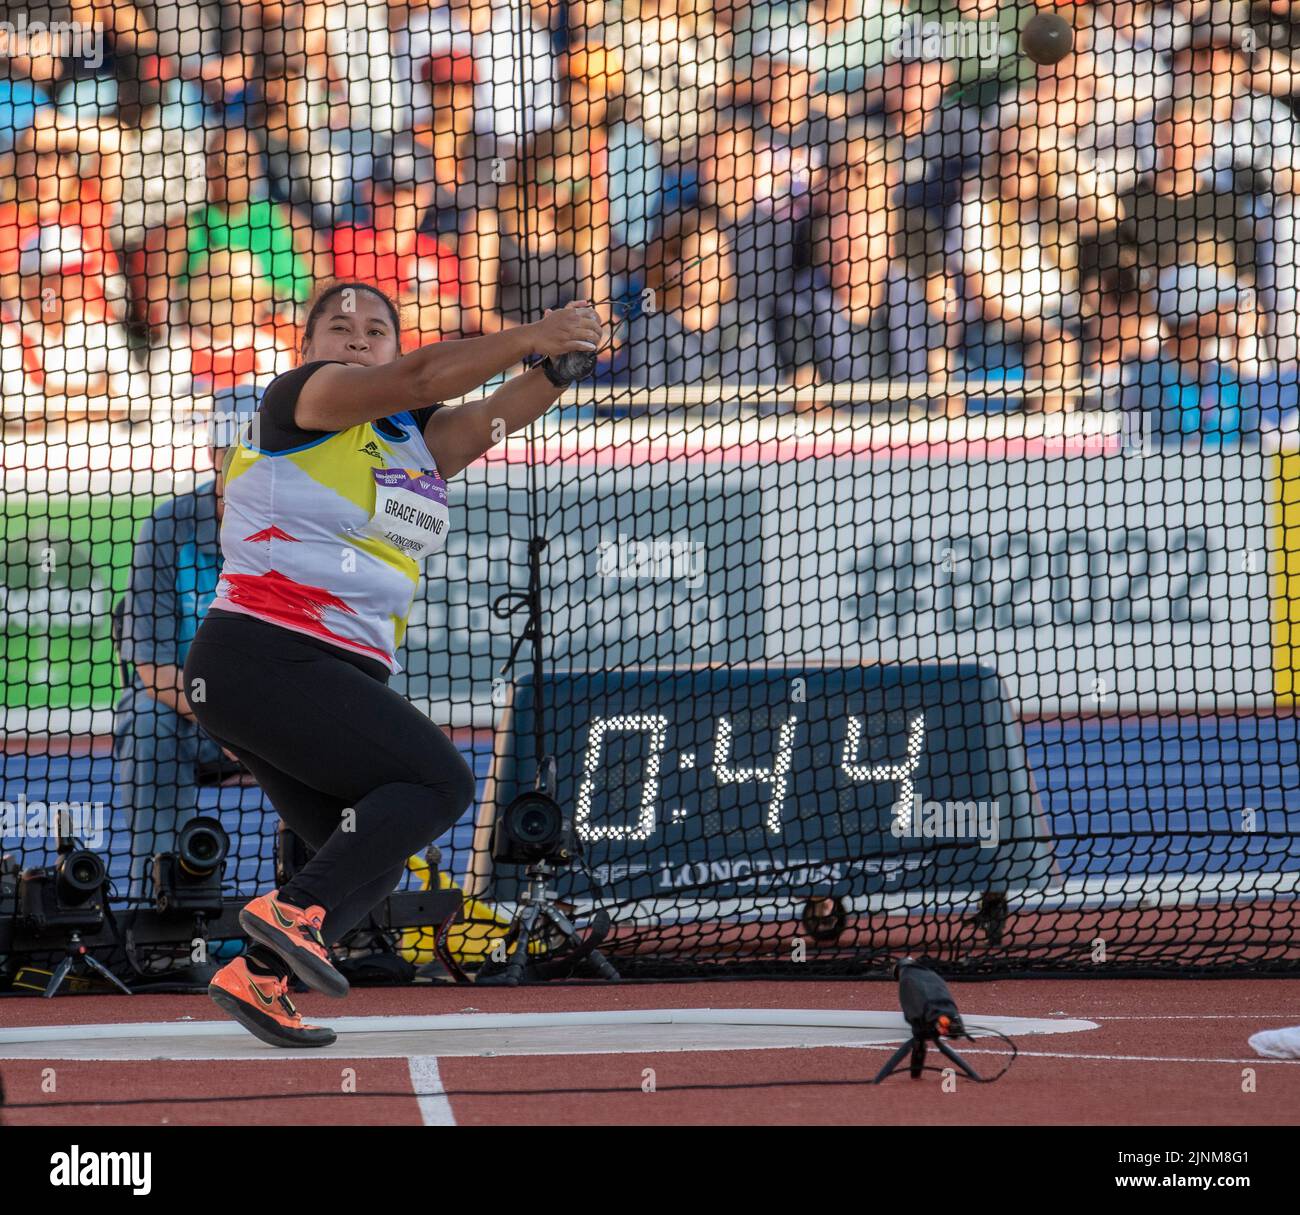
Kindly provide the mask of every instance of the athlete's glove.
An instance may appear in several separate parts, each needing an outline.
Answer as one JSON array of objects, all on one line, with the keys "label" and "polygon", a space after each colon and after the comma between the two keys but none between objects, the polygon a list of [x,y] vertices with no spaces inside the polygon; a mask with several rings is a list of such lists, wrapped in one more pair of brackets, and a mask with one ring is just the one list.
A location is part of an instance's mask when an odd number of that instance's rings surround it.
[{"label": "athlete's glove", "polygon": [[540,365],[549,381],[558,388],[564,388],[577,380],[584,379],[591,375],[595,368],[598,360],[598,352],[571,351],[560,355],[556,358],[546,357]]}]

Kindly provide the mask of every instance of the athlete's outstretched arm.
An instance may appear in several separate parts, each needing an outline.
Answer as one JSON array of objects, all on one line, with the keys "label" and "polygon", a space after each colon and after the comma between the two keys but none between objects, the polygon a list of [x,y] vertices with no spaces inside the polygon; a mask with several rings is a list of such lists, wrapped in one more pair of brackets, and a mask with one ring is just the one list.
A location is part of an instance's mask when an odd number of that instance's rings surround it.
[{"label": "athlete's outstretched arm", "polygon": [[430,344],[387,363],[371,366],[331,363],[318,369],[302,387],[293,417],[297,425],[308,430],[335,431],[468,393],[494,376],[533,355],[557,356],[567,352],[596,350],[602,329],[593,309],[583,303],[548,313],[542,320],[490,335]]},{"label": "athlete's outstretched arm", "polygon": [[[564,389],[554,386],[540,367],[536,367],[512,379],[486,398],[436,410],[424,427],[424,437],[441,475],[445,478],[453,477],[510,434],[524,427],[541,415],[562,395]],[[585,305],[570,305],[571,309]]]}]

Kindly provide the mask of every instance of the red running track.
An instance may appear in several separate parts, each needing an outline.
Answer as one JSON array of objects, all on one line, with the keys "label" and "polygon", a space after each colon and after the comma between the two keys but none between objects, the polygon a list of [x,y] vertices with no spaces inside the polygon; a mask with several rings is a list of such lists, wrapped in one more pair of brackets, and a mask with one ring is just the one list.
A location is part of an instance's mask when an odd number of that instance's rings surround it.
[{"label": "red running track", "polygon": [[[1300,1023],[1300,985],[1294,980],[1201,980],[1020,981],[952,984],[963,1014],[1082,1018],[1099,1022],[1097,1031],[1021,1037],[1019,1059],[1004,1080],[983,1087],[961,1079],[949,1093],[934,1072],[915,1083],[902,1074],[875,1088],[866,1083],[888,1055],[885,1048],[834,1048],[439,1059],[436,1066],[449,1097],[437,1105],[458,1124],[509,1124],[527,1121],[563,1124],[814,1124],[1295,1125],[1300,1122],[1300,1061],[1270,1061],[1254,1056],[1246,1040],[1258,1030]],[[57,1062],[50,1094],[48,1061],[0,1059],[5,1125],[242,1124],[276,1118],[289,1123],[417,1125],[425,1120],[406,1059],[350,1058],[329,1052],[318,1058],[213,1062]],[[895,987],[883,982],[730,982],[502,989],[446,988],[360,989],[342,1003],[311,994],[296,997],[308,1018],[326,1023],[334,1016],[700,1007],[882,1009],[895,1008]],[[219,1018],[205,996],[10,998],[0,1000],[0,1026]],[[994,1042],[961,1046],[977,1070],[994,1071]],[[355,1092],[342,1094],[347,1069],[355,1069]],[[642,1091],[646,1068],[654,1071],[655,1092]]]}]

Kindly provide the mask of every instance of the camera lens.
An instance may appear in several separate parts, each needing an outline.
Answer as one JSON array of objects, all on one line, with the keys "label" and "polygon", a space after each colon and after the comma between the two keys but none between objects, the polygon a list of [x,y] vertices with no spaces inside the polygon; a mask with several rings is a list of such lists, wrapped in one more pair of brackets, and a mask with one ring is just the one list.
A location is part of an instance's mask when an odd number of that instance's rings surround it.
[{"label": "camera lens", "polygon": [[530,864],[542,861],[566,864],[569,858],[568,829],[561,807],[548,796],[537,792],[528,792],[517,797],[500,814],[494,830],[493,856],[499,863]]},{"label": "camera lens", "polygon": [[211,818],[199,818],[193,820],[183,828],[177,842],[177,853],[180,864],[184,871],[194,877],[206,877],[219,867],[226,857],[229,847],[229,837],[218,821]]},{"label": "camera lens", "polygon": [[545,839],[552,828],[551,816],[544,809],[532,807],[524,811],[520,816],[518,823],[518,829],[520,836],[530,842],[539,842]]},{"label": "camera lens", "polygon": [[60,860],[57,867],[57,888],[59,896],[65,904],[76,905],[86,902],[100,890],[105,880],[105,868],[100,856],[85,850],[77,850],[66,854]]}]

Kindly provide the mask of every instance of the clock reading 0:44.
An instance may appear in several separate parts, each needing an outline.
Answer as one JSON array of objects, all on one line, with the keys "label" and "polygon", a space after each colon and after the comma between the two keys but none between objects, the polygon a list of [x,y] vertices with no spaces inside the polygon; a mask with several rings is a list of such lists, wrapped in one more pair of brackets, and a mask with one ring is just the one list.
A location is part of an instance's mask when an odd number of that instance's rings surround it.
[{"label": "clock reading 0:44", "polygon": [[[575,800],[575,829],[581,841],[613,840],[649,841],[660,824],[661,779],[670,722],[662,712],[635,712],[609,716],[595,715],[590,720]],[[716,785],[751,785],[762,808],[762,822],[768,834],[781,836],[791,784],[791,770],[802,727],[806,727],[807,718],[793,712],[777,726],[774,752],[766,766],[738,767],[733,760],[734,732],[731,716],[723,715],[714,721],[711,771]],[[892,783],[896,790],[891,808],[893,834],[907,833],[914,806],[914,779],[924,757],[926,721],[924,710],[918,709],[908,715],[904,754],[895,762],[871,763],[862,759],[864,716],[853,715],[846,718],[842,741],[837,750],[837,776],[846,782]],[[593,822],[593,799],[605,759],[608,735],[643,735],[646,748],[634,815],[623,824]],[[698,767],[695,751],[684,751],[677,754],[677,768],[687,770]]]},{"label": "clock reading 0:44", "polygon": [[[814,668],[750,666],[561,671],[546,678],[541,735],[554,762],[555,798],[570,816],[584,864],[556,877],[556,888],[575,899],[586,897],[598,872],[603,899],[670,898],[680,915],[682,881],[746,908],[783,889],[855,897],[915,890],[938,892],[1038,887],[1054,879],[1052,848],[1027,765],[1018,722],[995,672],[972,664],[858,664]],[[513,684],[479,814],[479,829],[488,833],[497,809],[535,782],[536,699],[529,678]],[[997,817],[996,839],[929,827],[933,810],[975,805]],[[496,867],[475,877],[471,895],[509,900],[519,892],[519,876]]]}]

